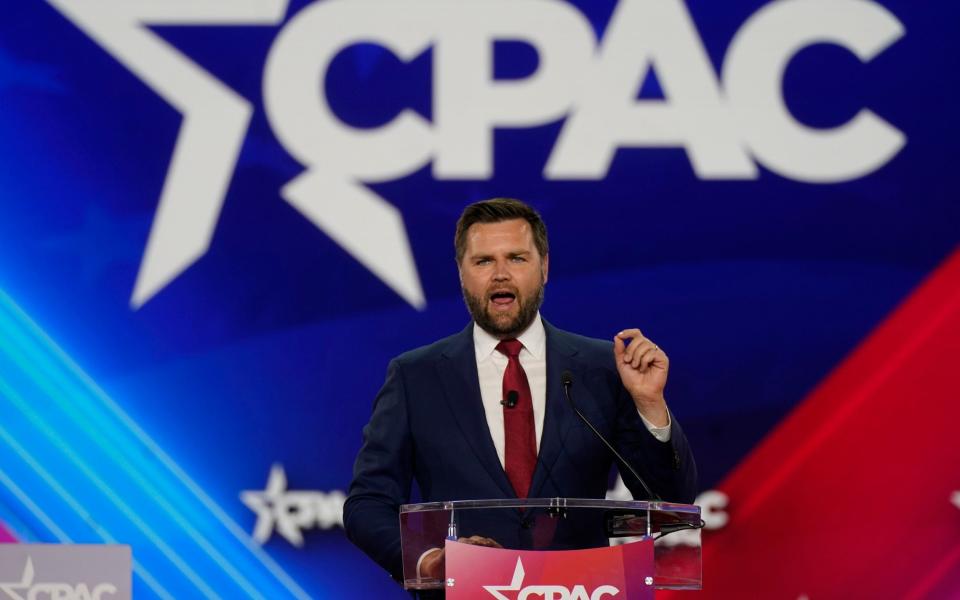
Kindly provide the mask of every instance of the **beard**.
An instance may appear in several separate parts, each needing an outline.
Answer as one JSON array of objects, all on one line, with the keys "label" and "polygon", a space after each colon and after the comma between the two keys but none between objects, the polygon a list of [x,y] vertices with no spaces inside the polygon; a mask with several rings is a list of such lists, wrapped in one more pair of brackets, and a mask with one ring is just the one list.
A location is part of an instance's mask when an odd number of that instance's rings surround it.
[{"label": "beard", "polygon": [[493,314],[490,310],[490,292],[478,297],[470,294],[466,288],[462,287],[463,296],[467,307],[474,321],[484,330],[499,339],[507,339],[514,338],[527,329],[536,316],[544,298],[544,284],[542,276],[539,286],[525,297],[521,297],[518,293],[514,293],[518,309],[514,316],[506,314]]}]

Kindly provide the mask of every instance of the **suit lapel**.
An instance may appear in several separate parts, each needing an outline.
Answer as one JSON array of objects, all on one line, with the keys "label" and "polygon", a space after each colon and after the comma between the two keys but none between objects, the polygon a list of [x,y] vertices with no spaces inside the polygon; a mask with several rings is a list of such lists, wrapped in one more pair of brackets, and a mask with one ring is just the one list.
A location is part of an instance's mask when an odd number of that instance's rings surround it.
[{"label": "suit lapel", "polygon": [[461,431],[481,464],[506,497],[516,497],[499,459],[489,429],[481,398],[471,322],[465,330],[453,338],[437,363],[437,367],[443,386],[446,399]]},{"label": "suit lapel", "polygon": [[573,358],[577,352],[576,347],[570,343],[563,332],[550,325],[544,319],[543,323],[546,331],[546,401],[544,421],[539,450],[538,460],[529,495],[532,498],[540,497],[540,492],[545,482],[552,478],[550,474],[563,448],[563,441],[570,426],[572,413],[567,403],[561,381],[562,372],[570,370],[575,380],[579,380],[580,370],[578,362]]}]

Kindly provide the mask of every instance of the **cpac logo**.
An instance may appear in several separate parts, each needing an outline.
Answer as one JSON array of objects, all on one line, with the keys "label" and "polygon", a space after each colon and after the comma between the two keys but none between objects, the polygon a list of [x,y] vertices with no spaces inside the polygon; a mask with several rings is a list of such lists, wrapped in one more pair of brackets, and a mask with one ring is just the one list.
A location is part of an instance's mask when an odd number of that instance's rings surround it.
[{"label": "cpac logo", "polygon": [[515,596],[517,600],[526,600],[532,597],[536,597],[545,600],[601,600],[606,597],[612,597],[619,594],[619,589],[609,585],[601,585],[594,589],[592,593],[588,593],[583,585],[576,585],[571,589],[564,586],[552,585],[541,585],[523,586],[523,581],[525,574],[521,560],[519,557],[510,585],[504,586],[484,586],[484,589],[498,600],[511,600],[501,592],[506,591],[520,592]]},{"label": "cpac logo", "polygon": [[0,583],[0,589],[6,594],[6,598],[14,600],[101,600],[108,595],[112,596],[117,593],[117,589],[114,585],[107,583],[101,583],[94,586],[92,590],[84,583],[79,583],[75,586],[65,583],[34,583],[34,568],[32,560],[28,556],[20,582],[6,583]]},{"label": "cpac logo", "polygon": [[342,526],[342,512],[345,495],[342,491],[337,490],[327,493],[316,491],[295,491],[287,490],[287,479],[282,465],[275,464],[271,468],[266,486],[263,491],[248,490],[241,493],[241,499],[245,505],[256,513],[257,518],[253,533],[253,539],[260,544],[264,544],[271,536],[274,530],[293,545],[299,548],[304,545],[303,531],[315,528],[324,530]]},{"label": "cpac logo", "polygon": [[[436,179],[487,179],[493,176],[493,129],[529,127],[566,119],[542,175],[551,180],[592,180],[605,178],[617,148],[676,147],[685,149],[695,174],[702,179],[756,179],[759,165],[794,180],[819,183],[840,182],[864,176],[884,166],[906,144],[905,134],[865,107],[844,125],[817,130],[795,120],[782,96],[783,75],[796,53],[818,42],[839,45],[867,63],[904,35],[902,23],[884,7],[866,0],[777,0],[762,7],[742,25],[727,48],[719,80],[685,4],[680,0],[620,0],[599,43],[589,22],[572,6],[558,0],[487,0],[467,2],[329,0],[310,4],[294,16],[279,33],[268,55],[263,78],[263,99],[273,133],[306,170],[281,189],[284,198],[414,307],[426,304],[401,214],[364,184],[394,180],[429,164]],[[158,0],[48,0],[185,116],[130,303],[139,308],[207,251],[252,113],[251,103],[221,83],[146,28],[146,24],[277,25],[286,14],[287,0],[209,0],[199,3]],[[433,48],[433,120],[406,109],[378,129],[356,129],[340,121],[322,93],[326,71],[339,51],[361,42],[378,44],[405,61]],[[520,40],[535,48],[540,63],[526,79],[497,80],[493,77],[492,46],[496,40]],[[653,69],[666,95],[664,100],[638,100],[635,93]]]}]

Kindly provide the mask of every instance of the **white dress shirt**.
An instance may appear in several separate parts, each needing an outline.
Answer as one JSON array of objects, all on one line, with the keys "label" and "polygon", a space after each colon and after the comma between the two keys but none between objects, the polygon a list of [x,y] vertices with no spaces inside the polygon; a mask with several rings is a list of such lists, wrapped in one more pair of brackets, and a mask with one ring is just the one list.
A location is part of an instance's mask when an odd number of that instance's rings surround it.
[{"label": "white dress shirt", "polygon": [[[481,396],[487,423],[502,466],[505,458],[504,407],[500,403],[503,398],[503,379],[508,360],[507,356],[496,350],[499,340],[474,323],[473,334]],[[538,453],[544,420],[546,399],[546,334],[539,312],[529,327],[516,338],[524,345],[518,357],[526,374],[531,392]],[[662,443],[670,440],[670,421],[665,427],[655,427],[640,414],[647,429]]]}]

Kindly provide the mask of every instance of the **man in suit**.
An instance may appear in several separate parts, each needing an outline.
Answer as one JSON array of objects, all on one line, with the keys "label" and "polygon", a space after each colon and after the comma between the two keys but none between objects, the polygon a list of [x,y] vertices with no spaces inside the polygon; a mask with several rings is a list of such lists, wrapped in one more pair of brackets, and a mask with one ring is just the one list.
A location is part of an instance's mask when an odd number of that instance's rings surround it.
[{"label": "man in suit", "polygon": [[[389,365],[386,380],[377,398],[354,469],[354,476],[344,508],[344,525],[349,538],[397,579],[402,579],[398,508],[409,501],[414,479],[423,501],[541,497],[604,498],[613,459],[610,453],[564,400],[562,376],[572,375],[572,391],[577,406],[664,501],[692,503],[696,492],[696,467],[682,430],[668,410],[664,396],[669,364],[666,353],[637,329],[624,329],[610,342],[583,337],[551,326],[538,314],[548,276],[549,256],[546,228],[537,212],[520,201],[500,198],[468,205],[458,222],[455,240],[456,256],[464,298],[474,322],[459,333],[396,357]],[[538,547],[529,530],[532,513],[500,511],[494,519],[461,523],[460,532],[469,543],[515,547]],[[595,539],[603,530],[570,520],[559,525],[550,547],[575,547],[578,537]],[[442,574],[443,553],[438,549],[421,554],[416,568],[426,577]],[[626,470],[620,471],[625,482],[637,499],[647,498],[641,483]]]}]

